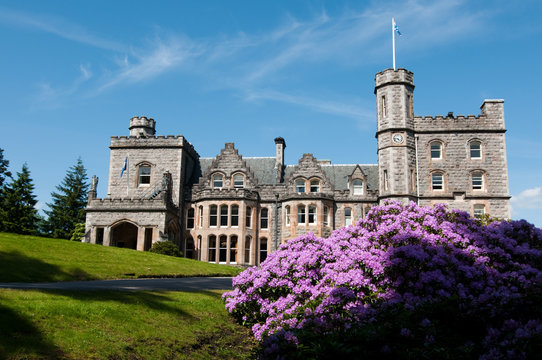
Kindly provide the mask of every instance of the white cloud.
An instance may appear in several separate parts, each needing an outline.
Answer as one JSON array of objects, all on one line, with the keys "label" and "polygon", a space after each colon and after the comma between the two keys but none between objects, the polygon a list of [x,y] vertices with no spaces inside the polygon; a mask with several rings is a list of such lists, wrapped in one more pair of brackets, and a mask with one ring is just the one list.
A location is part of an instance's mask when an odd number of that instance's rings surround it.
[{"label": "white cloud", "polygon": [[537,187],[533,188],[524,190],[517,195],[512,196],[511,203],[514,210],[521,209],[542,209],[542,187]]}]

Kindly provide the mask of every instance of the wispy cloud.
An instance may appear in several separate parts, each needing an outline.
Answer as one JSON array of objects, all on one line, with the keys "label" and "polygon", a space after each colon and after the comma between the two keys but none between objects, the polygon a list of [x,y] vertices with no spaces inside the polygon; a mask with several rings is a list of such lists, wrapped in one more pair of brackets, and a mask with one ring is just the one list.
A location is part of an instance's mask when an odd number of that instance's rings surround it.
[{"label": "wispy cloud", "polygon": [[535,187],[533,188],[524,190],[517,195],[512,196],[511,203],[514,210],[521,209],[542,209],[542,187]]}]

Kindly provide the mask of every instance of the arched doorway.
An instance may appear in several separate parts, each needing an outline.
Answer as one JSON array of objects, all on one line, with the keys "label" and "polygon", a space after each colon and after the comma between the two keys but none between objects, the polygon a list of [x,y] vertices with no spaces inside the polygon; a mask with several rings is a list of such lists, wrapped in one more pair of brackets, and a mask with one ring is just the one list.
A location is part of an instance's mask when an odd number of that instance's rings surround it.
[{"label": "arched doorway", "polygon": [[137,248],[138,227],[130,222],[125,221],[115,225],[112,229],[112,234],[111,245],[117,247],[135,249]]}]

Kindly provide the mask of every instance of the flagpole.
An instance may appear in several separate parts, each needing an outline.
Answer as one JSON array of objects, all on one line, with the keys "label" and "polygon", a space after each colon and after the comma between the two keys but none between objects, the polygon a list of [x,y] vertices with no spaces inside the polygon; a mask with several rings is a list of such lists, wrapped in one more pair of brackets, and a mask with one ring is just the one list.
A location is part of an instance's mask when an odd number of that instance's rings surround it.
[{"label": "flagpole", "polygon": [[393,66],[394,72],[396,69],[395,52],[395,22],[393,17],[392,20],[392,38],[393,56]]}]

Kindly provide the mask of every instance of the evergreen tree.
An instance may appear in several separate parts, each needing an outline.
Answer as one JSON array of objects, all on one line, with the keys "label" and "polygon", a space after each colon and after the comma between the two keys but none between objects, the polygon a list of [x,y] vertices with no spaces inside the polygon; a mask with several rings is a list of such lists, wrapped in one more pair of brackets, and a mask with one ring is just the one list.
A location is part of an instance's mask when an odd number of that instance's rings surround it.
[{"label": "evergreen tree", "polygon": [[70,238],[75,228],[76,224],[85,222],[85,208],[87,201],[88,191],[89,185],[86,170],[80,157],[76,164],[68,169],[65,177],[60,185],[56,187],[58,192],[51,193],[52,203],[47,204],[50,210],[44,211],[48,216],[45,228],[48,235],[57,238],[71,239]]},{"label": "evergreen tree", "polygon": [[0,192],[4,185],[4,181],[6,177],[11,177],[11,172],[7,171],[9,163],[9,161],[5,159],[4,158],[3,153],[3,149],[0,148]]},{"label": "evergreen tree", "polygon": [[0,228],[4,231],[25,234],[37,234],[38,219],[37,212],[35,208],[37,201],[33,193],[34,187],[26,162],[22,167],[22,171],[17,173],[17,178],[10,183],[4,186],[2,198],[2,203],[0,207]]}]

